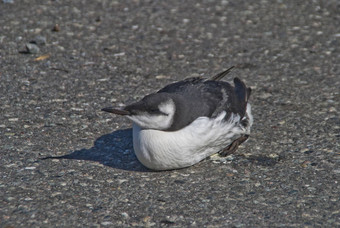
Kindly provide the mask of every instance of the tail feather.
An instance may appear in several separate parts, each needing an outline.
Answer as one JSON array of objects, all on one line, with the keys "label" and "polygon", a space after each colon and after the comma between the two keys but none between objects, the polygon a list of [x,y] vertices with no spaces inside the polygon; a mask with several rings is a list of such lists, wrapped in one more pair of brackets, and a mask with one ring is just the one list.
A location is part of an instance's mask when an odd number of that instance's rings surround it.
[{"label": "tail feather", "polygon": [[234,78],[235,90],[235,92],[239,101],[247,102],[245,101],[247,101],[247,97],[248,91],[246,86],[243,81],[242,82],[239,78],[235,77],[237,78]]},{"label": "tail feather", "polygon": [[251,92],[252,91],[250,87],[248,87],[247,90],[246,102],[248,102],[249,98],[250,98]]},{"label": "tail feather", "polygon": [[238,101],[242,106],[242,111],[243,115],[245,114],[248,100],[249,100],[251,92],[251,88],[247,87],[249,88],[246,87],[245,83],[238,78],[234,78],[235,89],[235,93]]}]

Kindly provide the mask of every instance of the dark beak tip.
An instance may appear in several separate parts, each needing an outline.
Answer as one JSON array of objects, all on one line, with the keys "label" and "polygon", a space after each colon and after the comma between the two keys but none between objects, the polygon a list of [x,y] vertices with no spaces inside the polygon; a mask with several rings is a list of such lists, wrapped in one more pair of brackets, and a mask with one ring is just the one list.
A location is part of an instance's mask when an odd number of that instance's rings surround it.
[{"label": "dark beak tip", "polygon": [[102,108],[101,111],[109,112],[111,109],[109,108]]},{"label": "dark beak tip", "polygon": [[116,114],[119,115],[129,115],[130,113],[131,112],[122,109],[118,109],[110,107],[106,107],[108,108],[102,108],[101,111],[103,111]]}]

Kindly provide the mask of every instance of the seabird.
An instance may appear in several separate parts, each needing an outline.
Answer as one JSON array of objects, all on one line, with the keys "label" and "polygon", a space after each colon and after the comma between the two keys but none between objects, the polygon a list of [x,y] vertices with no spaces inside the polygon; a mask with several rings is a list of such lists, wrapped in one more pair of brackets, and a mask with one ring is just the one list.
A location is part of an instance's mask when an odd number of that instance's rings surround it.
[{"label": "seabird", "polygon": [[139,101],[126,106],[121,109],[110,107],[101,110],[126,117],[133,121],[133,147],[138,160],[145,166],[154,170],[167,170],[183,168],[193,165],[216,153],[225,156],[232,153],[248,138],[253,121],[251,106],[248,102],[252,90],[242,81],[236,77],[233,86],[221,79],[231,71],[232,67],[208,79],[197,77],[188,78],[168,85],[156,92],[148,95]]}]

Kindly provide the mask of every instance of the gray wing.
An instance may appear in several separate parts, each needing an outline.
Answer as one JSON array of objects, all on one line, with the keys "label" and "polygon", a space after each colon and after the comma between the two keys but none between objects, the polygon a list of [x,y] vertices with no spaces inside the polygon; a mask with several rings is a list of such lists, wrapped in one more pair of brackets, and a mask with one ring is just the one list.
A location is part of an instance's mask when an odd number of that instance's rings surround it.
[{"label": "gray wing", "polygon": [[246,109],[246,105],[250,95],[250,88],[247,88],[241,80],[237,78],[234,79],[235,87],[232,86],[228,83],[223,81],[209,80],[203,80],[205,79],[194,77],[196,78],[189,78],[169,85],[158,91],[157,93],[166,93],[171,94],[176,101],[178,108],[175,114],[173,126],[168,130],[178,130],[186,126],[199,117],[205,116],[214,118],[223,111],[227,112],[226,120],[230,118],[231,113],[239,114],[241,118],[245,115]]}]

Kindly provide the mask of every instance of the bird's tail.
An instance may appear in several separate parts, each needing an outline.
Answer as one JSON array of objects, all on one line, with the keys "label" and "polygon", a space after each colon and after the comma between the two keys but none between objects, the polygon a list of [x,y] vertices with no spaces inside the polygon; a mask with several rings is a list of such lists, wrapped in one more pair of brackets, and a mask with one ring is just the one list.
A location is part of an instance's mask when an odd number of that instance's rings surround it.
[{"label": "bird's tail", "polygon": [[235,89],[235,93],[238,101],[239,102],[241,103],[243,108],[242,111],[243,117],[246,111],[247,104],[251,94],[251,89],[250,87],[246,87],[245,83],[238,78],[234,78]]}]

